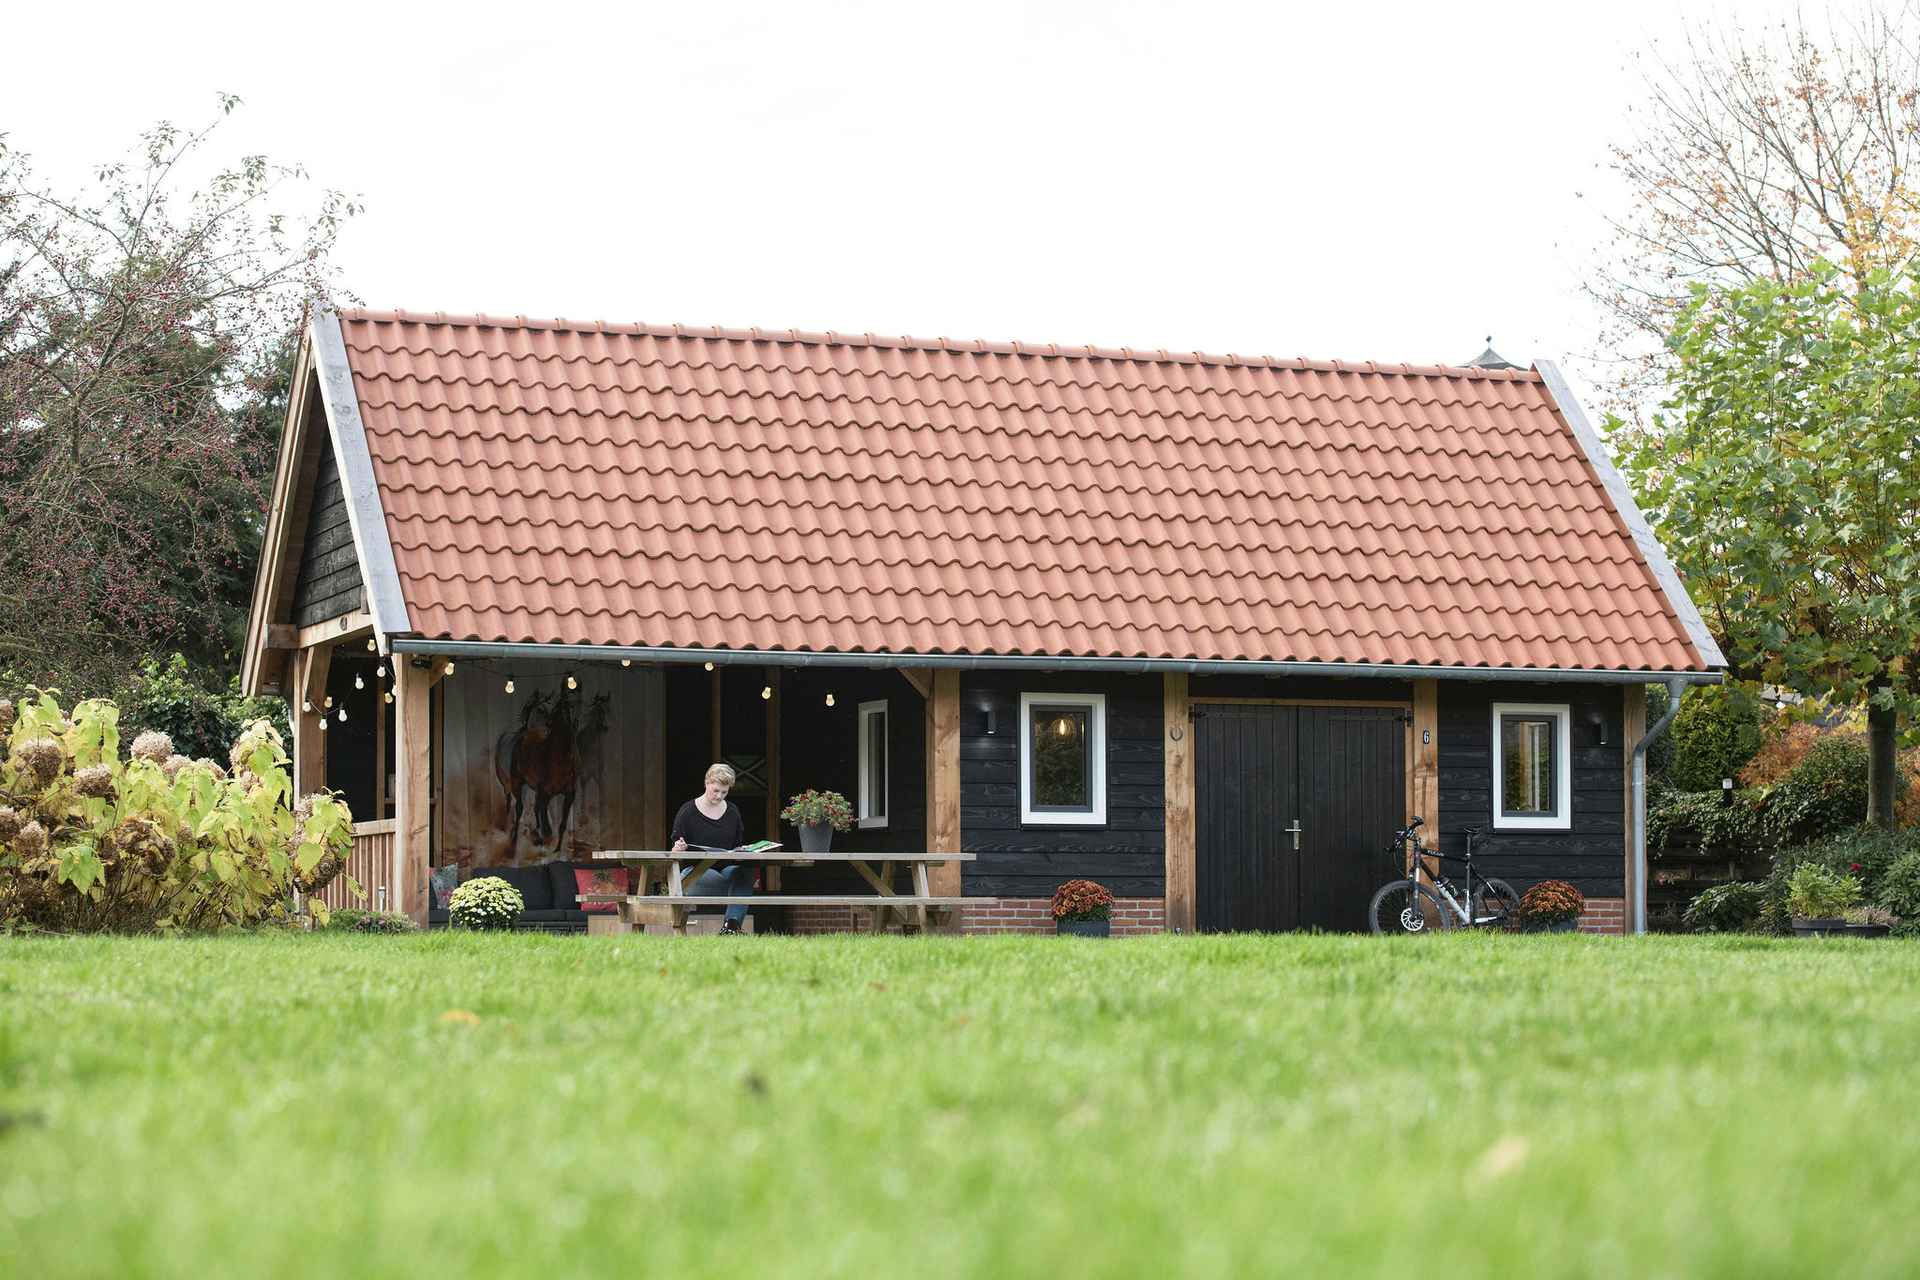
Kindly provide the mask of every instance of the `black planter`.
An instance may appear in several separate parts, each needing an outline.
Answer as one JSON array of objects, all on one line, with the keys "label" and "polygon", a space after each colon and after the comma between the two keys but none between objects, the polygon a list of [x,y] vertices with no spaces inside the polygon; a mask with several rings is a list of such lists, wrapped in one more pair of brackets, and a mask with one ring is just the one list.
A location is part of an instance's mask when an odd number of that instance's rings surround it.
[{"label": "black planter", "polygon": [[829,822],[798,824],[802,853],[825,853],[830,851],[830,844],[834,829]]},{"label": "black planter", "polygon": [[1104,938],[1110,936],[1110,920],[1082,921],[1056,920],[1056,930],[1058,935],[1067,936],[1098,937]]},{"label": "black planter", "polygon": [[1792,917],[1791,921],[1795,934],[1802,937],[1836,935],[1845,935],[1849,927],[1844,918],[1817,918],[1807,919]]},{"label": "black planter", "polygon": [[1888,935],[1890,927],[1883,924],[1860,924],[1848,923],[1845,931],[1848,937],[1883,937]]},{"label": "black planter", "polygon": [[1578,921],[1559,921],[1545,925],[1531,925],[1527,927],[1526,932],[1533,933],[1573,933],[1578,932]]}]

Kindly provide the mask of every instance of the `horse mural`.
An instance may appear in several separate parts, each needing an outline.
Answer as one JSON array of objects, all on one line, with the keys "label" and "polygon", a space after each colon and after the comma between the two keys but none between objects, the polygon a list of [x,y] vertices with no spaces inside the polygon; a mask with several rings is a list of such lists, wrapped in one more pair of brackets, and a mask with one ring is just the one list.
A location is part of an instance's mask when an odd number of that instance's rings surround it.
[{"label": "horse mural", "polygon": [[[562,847],[583,780],[582,758],[597,761],[597,747],[610,722],[610,694],[597,695],[581,716],[578,696],[571,689],[552,696],[536,692],[523,707],[520,726],[503,735],[496,747],[496,774],[512,812],[507,850],[516,849],[519,827],[525,812],[525,793],[532,792],[535,847],[544,842],[557,853]],[[553,801],[561,801],[557,824],[554,820]]]}]

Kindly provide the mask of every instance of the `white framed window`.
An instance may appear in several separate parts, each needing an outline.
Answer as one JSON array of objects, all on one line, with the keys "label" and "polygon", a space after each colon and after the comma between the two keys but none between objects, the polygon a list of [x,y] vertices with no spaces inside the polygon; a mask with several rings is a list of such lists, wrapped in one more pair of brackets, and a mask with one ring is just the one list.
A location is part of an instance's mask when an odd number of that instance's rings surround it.
[{"label": "white framed window", "polygon": [[1497,703],[1492,705],[1492,769],[1493,821],[1495,829],[1571,829],[1571,791],[1570,706],[1563,704]]},{"label": "white framed window", "polygon": [[1025,693],[1021,694],[1020,773],[1021,820],[1023,824],[1102,825],[1106,822],[1105,695]]},{"label": "white framed window", "polygon": [[861,829],[879,829],[888,826],[888,702],[882,700],[860,703],[858,709],[858,763],[859,779],[856,818]]}]

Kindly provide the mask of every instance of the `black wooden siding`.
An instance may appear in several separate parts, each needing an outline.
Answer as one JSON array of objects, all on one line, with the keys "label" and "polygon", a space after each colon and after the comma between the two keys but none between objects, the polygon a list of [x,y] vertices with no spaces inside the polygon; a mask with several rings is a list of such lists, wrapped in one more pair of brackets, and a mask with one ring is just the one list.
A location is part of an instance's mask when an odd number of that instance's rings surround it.
[{"label": "black wooden siding", "polygon": [[[962,849],[978,856],[962,870],[965,894],[1010,897],[1049,897],[1065,880],[1091,878],[1121,897],[1163,897],[1165,890],[1163,683],[1160,676],[1103,677],[1031,672],[962,672],[960,693]],[[1020,694],[1025,693],[1102,693],[1106,695],[1107,822],[1103,827],[1021,826],[1019,797]],[[986,735],[987,710],[994,711],[997,733]]]},{"label": "black wooden siding", "polygon": [[[1441,851],[1456,854],[1464,851],[1463,827],[1478,827],[1487,838],[1475,842],[1476,861],[1486,852],[1485,872],[1509,880],[1520,891],[1548,877],[1567,880],[1588,897],[1623,896],[1625,823],[1622,694],[1619,685],[1486,683],[1440,682],[1438,686]],[[1572,787],[1573,818],[1570,831],[1494,831],[1492,818],[1491,707],[1496,702],[1567,704],[1571,707]],[[1608,725],[1608,744],[1598,746],[1596,725]]]},{"label": "black wooden siding", "polygon": [[352,612],[363,604],[363,584],[351,533],[346,497],[329,437],[323,432],[320,437],[321,455],[313,492],[301,562],[294,590],[293,621],[297,626],[308,626]]}]

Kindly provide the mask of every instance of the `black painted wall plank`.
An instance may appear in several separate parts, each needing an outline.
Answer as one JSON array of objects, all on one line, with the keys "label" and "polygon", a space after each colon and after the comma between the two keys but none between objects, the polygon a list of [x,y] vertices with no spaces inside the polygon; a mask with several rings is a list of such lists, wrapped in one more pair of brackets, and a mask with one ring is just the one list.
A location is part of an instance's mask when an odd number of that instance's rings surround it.
[{"label": "black painted wall plank", "polygon": [[294,591],[292,619],[296,626],[309,626],[350,612],[362,605],[364,597],[363,584],[353,543],[346,499],[330,440],[323,432],[320,438],[321,457],[314,487],[302,557]]}]

